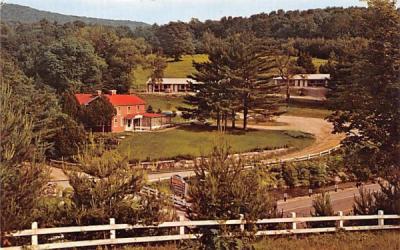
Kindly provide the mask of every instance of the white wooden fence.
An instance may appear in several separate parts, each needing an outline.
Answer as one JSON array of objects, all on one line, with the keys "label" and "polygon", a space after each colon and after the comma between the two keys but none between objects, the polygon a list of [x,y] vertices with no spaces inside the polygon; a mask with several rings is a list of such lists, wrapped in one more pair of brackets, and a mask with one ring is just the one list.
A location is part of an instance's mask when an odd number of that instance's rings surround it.
[{"label": "white wooden fence", "polygon": [[[143,243],[197,239],[202,236],[201,234],[189,233],[187,229],[197,229],[207,226],[219,226],[224,225],[237,226],[241,231],[245,231],[245,225],[249,223],[241,215],[240,219],[221,221],[213,220],[191,221],[186,221],[181,216],[179,221],[169,222],[165,222],[158,225],[153,225],[149,226],[143,225],[115,224],[115,219],[110,218],[110,224],[106,225],[79,226],[51,228],[39,228],[36,222],[32,223],[32,229],[20,231],[10,234],[11,237],[31,237],[31,244],[27,246],[4,247],[3,249],[22,249],[28,247],[35,249],[53,249],[107,245],[126,244]],[[383,211],[379,211],[377,215],[349,216],[344,216],[342,212],[339,212],[338,216],[318,217],[297,217],[294,212],[290,218],[283,218],[261,219],[256,221],[255,224],[260,225],[285,223],[290,225],[290,229],[278,230],[261,230],[256,232],[256,236],[301,234],[334,232],[339,231],[386,230],[400,230],[400,223],[389,225],[385,224],[385,219],[400,221],[400,215],[384,215]],[[71,233],[96,232],[94,231],[108,231],[109,238],[105,239],[95,239],[87,240],[50,243],[39,243],[39,235],[61,235],[60,239],[62,239],[64,234]],[[123,230],[163,229],[163,228],[176,228],[179,233],[166,235],[133,237],[129,238],[117,238],[116,230]],[[325,222],[328,221],[334,221],[337,227],[309,228],[298,228],[299,223],[312,222]],[[377,224],[368,226],[345,226],[344,221],[359,221],[362,220],[376,220]]]},{"label": "white wooden fence", "polygon": [[[185,199],[173,194],[169,195],[166,195],[167,198],[171,200],[174,205],[179,207],[184,208],[190,207],[191,204],[187,202],[186,201]],[[141,192],[158,196],[158,195],[162,195],[162,193],[156,189],[151,188],[147,186],[144,186],[141,191]]]},{"label": "white wooden fence", "polygon": [[[300,157],[296,157],[276,160],[260,160],[261,164],[266,166],[279,164],[287,162],[294,162],[305,161],[318,158],[329,155],[335,152],[342,146],[338,145],[334,147],[317,153],[305,155]],[[176,162],[175,160],[169,160],[165,161],[143,162],[136,164],[131,164],[132,167],[140,168],[145,169],[149,168],[151,166],[156,166],[164,164],[169,165],[172,169],[161,171],[167,173],[177,171],[172,168]],[[62,166],[78,167],[81,165],[78,163],[74,163],[63,161],[50,159],[50,164]],[[189,170],[193,169],[193,167],[189,167],[181,170]],[[236,156],[245,155],[246,153],[242,154],[233,154]],[[193,160],[187,160],[193,162],[191,165],[195,166]],[[195,158],[198,160],[199,158]],[[155,171],[158,172],[160,171]]]},{"label": "white wooden fence", "polygon": [[269,161],[261,161],[261,163],[267,165],[272,165],[287,162],[296,162],[305,161],[318,158],[329,155],[335,152],[340,149],[341,145],[338,145],[334,147],[327,150],[322,151],[318,153],[310,154],[299,157],[288,158],[284,159]]}]

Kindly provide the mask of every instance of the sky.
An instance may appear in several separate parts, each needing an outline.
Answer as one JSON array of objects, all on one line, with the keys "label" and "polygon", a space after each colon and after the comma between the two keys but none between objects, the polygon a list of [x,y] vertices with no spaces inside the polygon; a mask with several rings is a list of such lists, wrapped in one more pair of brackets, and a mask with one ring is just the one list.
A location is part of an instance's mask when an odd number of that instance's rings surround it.
[{"label": "sky", "polygon": [[34,8],[63,14],[83,16],[102,18],[141,21],[151,24],[155,23],[162,24],[172,21],[189,21],[192,17],[200,19],[202,21],[209,19],[218,20],[224,16],[248,16],[263,12],[269,13],[271,11],[280,9],[289,10],[317,8],[322,8],[336,6],[346,7],[353,6],[366,6],[365,2],[358,0],[2,0],[2,2],[19,4]]}]

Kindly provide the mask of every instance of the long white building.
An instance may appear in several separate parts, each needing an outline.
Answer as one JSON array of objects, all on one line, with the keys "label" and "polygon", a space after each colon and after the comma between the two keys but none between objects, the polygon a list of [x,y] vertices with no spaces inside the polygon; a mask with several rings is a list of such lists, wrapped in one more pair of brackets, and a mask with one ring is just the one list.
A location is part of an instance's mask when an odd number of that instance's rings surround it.
[{"label": "long white building", "polygon": [[202,84],[190,78],[164,78],[159,82],[154,82],[149,78],[147,82],[146,81],[147,87],[147,91],[150,93],[169,93],[173,94],[180,93],[187,93],[192,91],[190,87],[190,83],[193,84]]}]

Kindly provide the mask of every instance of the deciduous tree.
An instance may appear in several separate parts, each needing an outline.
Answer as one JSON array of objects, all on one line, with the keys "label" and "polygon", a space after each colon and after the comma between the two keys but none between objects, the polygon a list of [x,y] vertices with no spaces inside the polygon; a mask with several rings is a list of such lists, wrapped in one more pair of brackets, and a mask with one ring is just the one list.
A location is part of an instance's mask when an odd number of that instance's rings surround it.
[{"label": "deciduous tree", "polygon": [[105,133],[105,128],[111,126],[112,122],[112,118],[117,114],[116,110],[110,102],[107,97],[102,95],[92,101],[87,105],[82,107],[81,118],[80,118],[85,127],[94,129],[99,128]]},{"label": "deciduous tree", "polygon": [[168,24],[160,27],[156,33],[159,40],[164,53],[169,56],[174,58],[175,61],[179,61],[180,57],[184,54],[193,54],[194,50],[193,38],[191,33],[189,30],[187,25],[181,22],[171,22]]}]

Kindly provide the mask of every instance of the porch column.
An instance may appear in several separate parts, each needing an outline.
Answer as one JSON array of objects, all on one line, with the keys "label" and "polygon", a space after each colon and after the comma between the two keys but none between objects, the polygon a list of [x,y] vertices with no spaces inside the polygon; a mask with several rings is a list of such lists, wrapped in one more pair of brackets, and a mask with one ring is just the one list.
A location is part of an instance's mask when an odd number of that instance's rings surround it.
[{"label": "porch column", "polygon": [[139,119],[140,125],[140,130],[142,130],[142,118]]},{"label": "porch column", "polygon": [[150,118],[150,130],[152,130],[152,118]]}]

